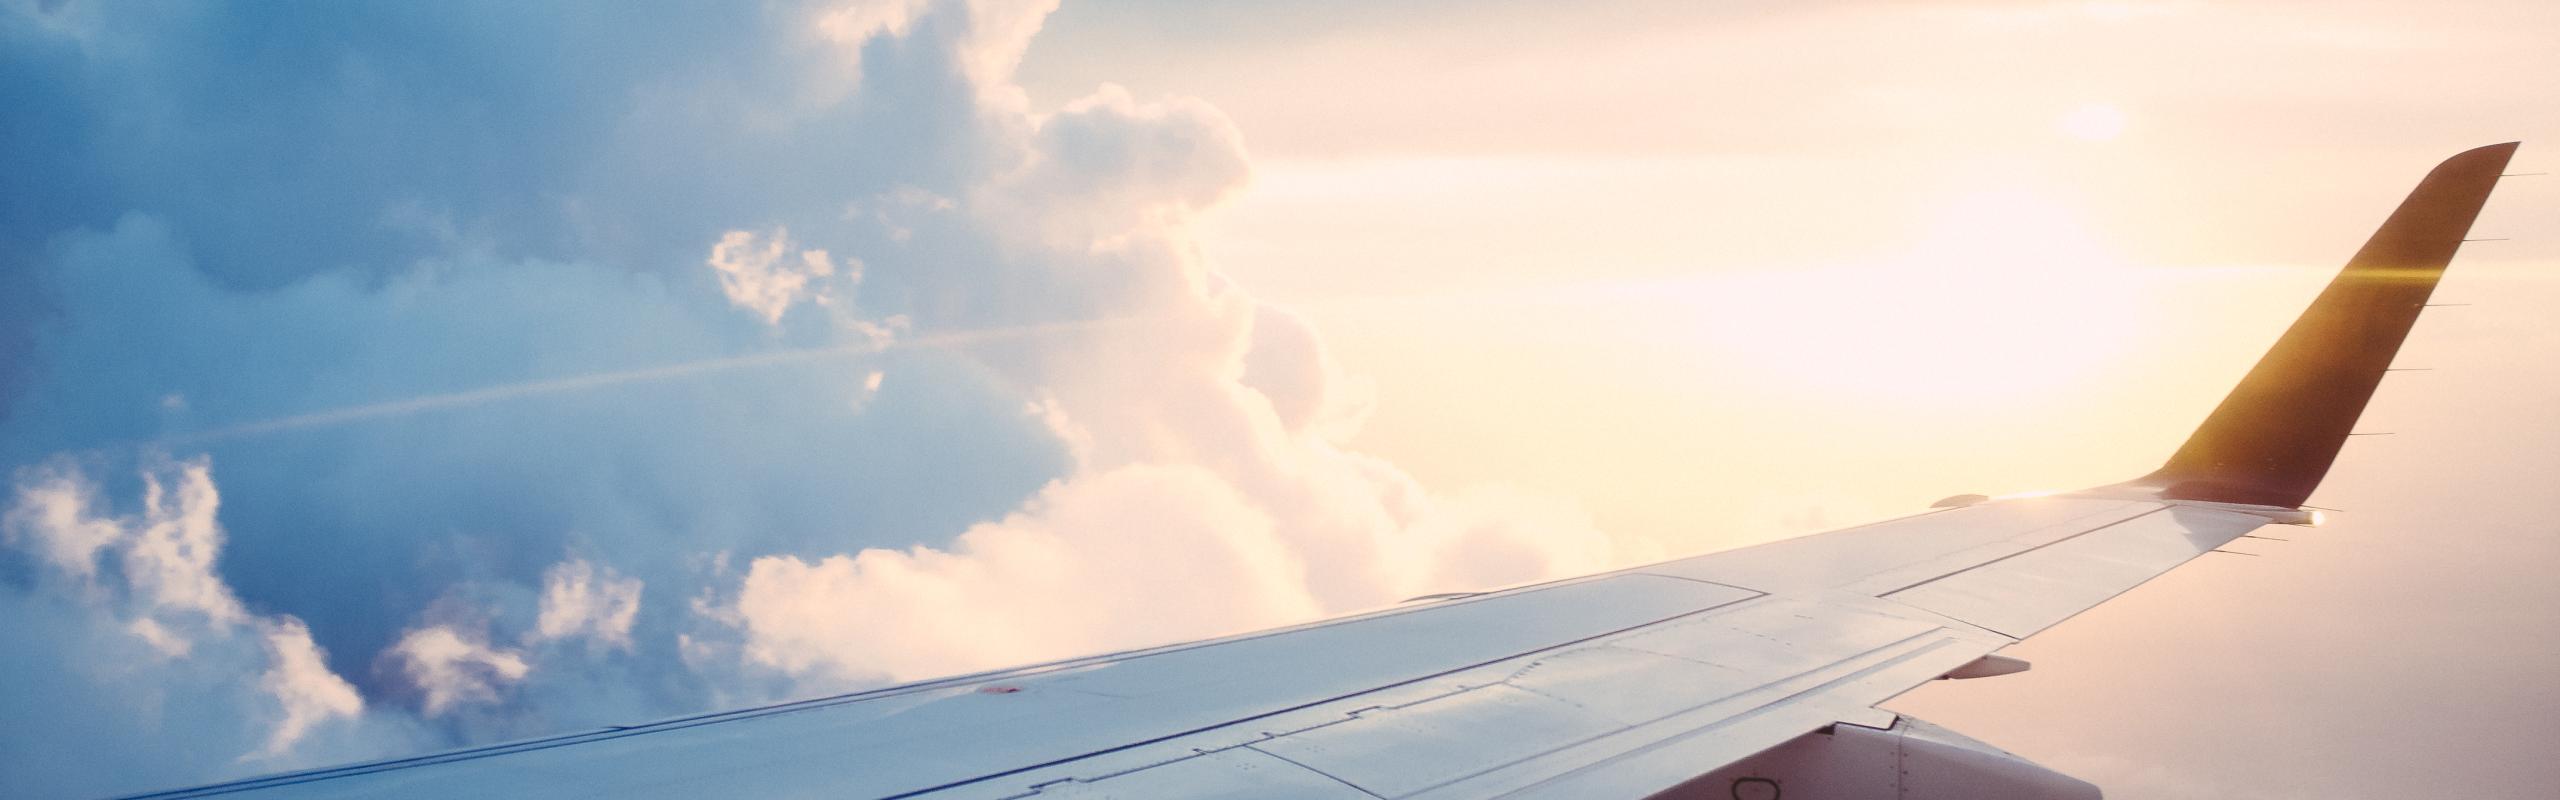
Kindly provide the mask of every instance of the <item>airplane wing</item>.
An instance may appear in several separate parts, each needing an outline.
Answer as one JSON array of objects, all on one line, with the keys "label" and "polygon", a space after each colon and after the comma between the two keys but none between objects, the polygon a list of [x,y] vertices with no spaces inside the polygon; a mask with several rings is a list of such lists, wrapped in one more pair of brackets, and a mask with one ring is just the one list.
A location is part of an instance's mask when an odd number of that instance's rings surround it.
[{"label": "airplane wing", "polygon": [[491,796],[1005,798],[1192,797],[1435,798],[1482,797],[2097,797],[2096,788],[1875,705],[1933,679],[1999,674],[2025,665],[1992,654],[2266,524],[2310,524],[2316,515],[2300,507],[2329,467],[2516,146],[2510,142],[2460,153],[2432,171],[2276,345],[2161,470],[2128,483],[2035,498],[1952,498],[1930,512],[1865,526],[1551,583],[1443,599],[1283,629],[916,683],[822,699],[221,784],[146,797],[387,798]]}]

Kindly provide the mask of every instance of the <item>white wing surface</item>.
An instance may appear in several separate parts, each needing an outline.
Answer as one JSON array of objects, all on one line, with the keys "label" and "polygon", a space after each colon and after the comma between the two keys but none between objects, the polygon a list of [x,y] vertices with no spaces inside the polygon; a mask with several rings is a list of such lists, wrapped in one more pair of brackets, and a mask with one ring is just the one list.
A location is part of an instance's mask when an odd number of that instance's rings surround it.
[{"label": "white wing surface", "polygon": [[2046,497],[1983,500],[1892,521],[1587,577],[1429,602],[1273,631],[911,684],[837,697],[148,795],[280,798],[610,797],[1049,798],[1124,797],[1779,797],[1949,796],[2090,797],[2095,789],[1874,706],[1924,682],[2019,667],[1989,655],[2266,524],[2310,522],[2300,506],[2325,472],[2514,149],[2512,142],[2462,153],[2434,171],[2163,470],[2126,484]]}]

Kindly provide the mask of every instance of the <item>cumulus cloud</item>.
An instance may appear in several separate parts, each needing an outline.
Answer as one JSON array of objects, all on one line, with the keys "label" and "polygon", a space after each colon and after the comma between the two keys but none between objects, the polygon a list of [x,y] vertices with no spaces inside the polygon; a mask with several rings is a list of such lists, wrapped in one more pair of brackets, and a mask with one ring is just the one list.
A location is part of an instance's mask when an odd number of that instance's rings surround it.
[{"label": "cumulus cloud", "polygon": [[[122,604],[135,620],[137,635],[159,642],[163,649],[183,652],[186,639],[177,629],[222,630],[246,622],[249,615],[213,570],[224,534],[216,520],[219,499],[206,463],[199,461],[160,465],[141,474],[143,507],[139,514],[117,519],[100,514],[94,485],[84,474],[61,464],[32,471],[18,486],[16,501],[3,518],[8,540],[42,553],[52,568],[81,583],[83,599]],[[99,560],[103,554],[116,566],[102,577]]]},{"label": "cumulus cloud", "polygon": [[[827,302],[829,296],[810,283],[835,275],[835,265],[825,250],[796,249],[785,230],[777,229],[766,235],[743,230],[725,232],[714,246],[707,262],[718,274],[723,291],[732,303],[763,316],[770,323],[777,323],[790,306],[815,292],[819,302]],[[848,264],[848,271],[858,270],[857,262]]]},{"label": "cumulus cloud", "polygon": [[1240,382],[1267,400],[1283,428],[1293,433],[1316,436],[1331,441],[1347,441],[1366,419],[1374,400],[1366,383],[1343,373],[1326,350],[1320,336],[1304,318],[1281,307],[1264,304],[1255,309]]},{"label": "cumulus cloud", "polygon": [[222,531],[216,521],[218,495],[205,464],[200,462],[181,467],[175,487],[167,485],[160,473],[144,473],[142,525],[121,543],[124,576],[137,598],[155,612],[192,612],[215,624],[225,626],[240,622],[247,613],[212,568],[222,546]]},{"label": "cumulus cloud", "polygon": [[[1216,108],[1193,98],[1170,98],[1142,104],[1123,87],[1107,85],[1043,120],[1025,143],[1023,168],[980,189],[974,200],[997,219],[993,231],[1013,238],[1036,234],[1040,245],[1064,251],[1182,243],[1179,230],[1167,231],[1188,213],[1209,207],[1243,185],[1250,175],[1240,133]],[[1153,253],[1159,267],[1192,261],[1185,253]],[[1175,241],[1158,239],[1170,233]]]},{"label": "cumulus cloud", "polygon": [[642,580],[622,577],[609,567],[599,568],[582,559],[574,559],[555,566],[546,572],[534,637],[538,640],[556,640],[588,635],[603,645],[627,649],[631,646],[630,633],[640,608]]},{"label": "cumulus cloud", "polygon": [[[310,741],[318,729],[349,729],[366,708],[354,687],[329,669],[303,622],[290,616],[254,614],[243,607],[214,569],[224,536],[214,517],[219,500],[206,462],[159,462],[139,475],[144,503],[134,514],[116,514],[100,505],[98,483],[75,467],[60,462],[21,472],[4,526],[14,552],[39,556],[37,573],[24,583],[0,588],[0,614],[11,623],[14,656],[0,659],[0,678],[14,687],[2,709],[25,723],[0,732],[10,763],[8,786],[143,789],[160,782],[312,763],[339,751]],[[85,703],[84,713],[117,715],[101,722],[79,722],[38,711],[63,702]],[[376,743],[408,742],[398,730],[370,729]],[[92,557],[66,560],[61,554],[77,551]]]},{"label": "cumulus cloud", "polygon": [[496,703],[504,686],[523,680],[532,669],[521,654],[495,647],[450,626],[435,625],[413,630],[399,640],[388,652],[403,673],[422,694],[421,710],[429,717],[441,716],[460,705]]},{"label": "cumulus cloud", "polygon": [[17,498],[0,527],[10,543],[29,548],[43,557],[49,566],[86,585],[97,577],[99,553],[124,536],[124,531],[115,521],[88,517],[93,502],[90,485],[73,473],[55,470],[40,471],[18,487]]},{"label": "cumulus cloud", "polygon": [[1001,664],[1188,639],[1305,619],[1323,609],[1305,588],[1303,561],[1274,530],[1272,520],[1213,474],[1188,466],[1133,466],[1064,481],[1044,489],[1021,513],[974,527],[945,548],[875,549],[811,562],[781,555],[753,561],[735,603],[735,617],[747,630],[746,658],[795,673],[831,670],[855,679],[915,679]]},{"label": "cumulus cloud", "polygon": [[[0,11],[0,68],[25,77],[25,147],[0,148],[0,164],[26,168],[6,200],[44,214],[0,217],[1,291],[41,291],[43,311],[0,322],[0,354],[23,350],[0,382],[0,465],[17,470],[0,578],[0,618],[28,644],[0,654],[11,715],[96,720],[93,736],[1,731],[0,794],[75,794],[162,786],[323,760],[398,754],[1223,632],[1600,567],[1615,550],[1573,506],[1490,488],[1434,492],[1386,461],[1347,449],[1371,398],[1328,357],[1315,327],[1219,276],[1191,234],[1192,221],[1252,178],[1241,133],[1208,103],[1105,88],[1056,110],[1033,110],[1009,76],[1051,4],[994,0],[904,0],[880,4],[780,3],[652,17],[497,3],[483,15],[347,7],[270,19],[109,7]],[[143,754],[150,766],[100,776],[114,754]]]},{"label": "cumulus cloud", "polygon": [[351,685],[330,671],[301,621],[287,618],[268,628],[264,638],[270,654],[270,667],[261,675],[260,686],[279,701],[281,715],[258,755],[271,757],[285,755],[314,727],[335,718],[354,717],[363,710],[363,700]]}]

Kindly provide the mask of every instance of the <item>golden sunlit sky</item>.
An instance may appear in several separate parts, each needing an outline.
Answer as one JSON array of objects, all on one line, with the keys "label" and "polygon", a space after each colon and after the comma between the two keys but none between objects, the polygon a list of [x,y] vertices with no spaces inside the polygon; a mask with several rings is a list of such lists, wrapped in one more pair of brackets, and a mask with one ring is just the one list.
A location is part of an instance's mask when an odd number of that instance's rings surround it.
[{"label": "golden sunlit sky", "polygon": [[[1315,317],[1351,371],[1379,382],[1376,414],[1357,443],[1449,481],[1508,480],[1561,490],[1588,501],[1608,529],[1680,537],[1723,524],[1775,485],[1794,486],[1828,520],[1890,512],[1955,491],[2071,488],[2145,469],[2175,443],[2430,165],[2467,146],[2526,138],[2521,172],[2539,163],[2530,133],[2560,129],[2560,116],[2527,75],[2560,74],[2547,8],[2530,2],[2411,13],[2391,4],[2060,3],[1808,4],[1770,12],[1643,2],[1573,10],[1524,3],[1451,10],[1305,2],[1251,12],[1141,3],[1062,7],[1026,58],[1022,79],[1037,100],[1064,99],[1097,82],[1204,98],[1235,119],[1255,157],[1255,181],[1202,224],[1210,256],[1246,287]],[[2533,281],[2560,192],[2523,178],[2502,188],[2477,234],[2517,239],[2467,248],[2460,281]]]},{"label": "golden sunlit sky", "polygon": [[[1595,4],[1066,4],[1022,68],[1034,99],[1066,98],[1097,82],[1204,98],[1235,120],[1255,158],[1254,183],[1201,223],[1206,251],[1244,286],[1310,315],[1349,371],[1372,382],[1375,411],[1353,444],[1392,459],[1434,486],[1500,482],[1578,502],[1630,553],[1704,550],[1907,512],[1945,495],[2078,488],[2140,475],[2163,459],[2429,167],[2462,148],[2523,139],[2514,173],[2560,168],[2560,112],[2544,76],[2560,75],[2560,10],[2543,3],[1817,3],[1780,6],[1632,2]],[[2560,298],[2560,177],[2505,180],[2473,233],[2446,284],[2415,334],[2386,384],[2364,426],[2397,435],[2356,440],[2319,498],[2349,512],[2258,557],[2213,556],[2012,651],[2040,665],[2024,676],[1922,689],[1903,708],[2092,780],[2117,797],[2529,796],[2560,777],[2532,748],[2560,666],[2551,482],[2560,472],[2560,337],[2548,321]]]}]

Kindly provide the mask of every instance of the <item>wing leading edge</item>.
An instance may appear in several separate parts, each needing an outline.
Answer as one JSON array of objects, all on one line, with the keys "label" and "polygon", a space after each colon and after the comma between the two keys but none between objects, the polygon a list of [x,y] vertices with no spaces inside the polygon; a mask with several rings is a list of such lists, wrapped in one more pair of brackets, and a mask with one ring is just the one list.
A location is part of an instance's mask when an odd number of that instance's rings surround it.
[{"label": "wing leading edge", "polygon": [[[1791,789],[1914,792],[1922,753],[1956,753],[1938,763],[2020,777],[2014,797],[2095,797],[2095,789],[1968,740],[1873,708],[2271,522],[2304,522],[2300,505],[2318,485],[2516,146],[2512,143],[2466,151],[2435,169],[2166,465],[2133,482],[2055,496],[1994,500],[1769,544],[1237,637],[1084,658],[802,702],[145,795],[405,798],[467,795],[661,797],[1529,797],[1742,796],[1779,787],[1778,771],[1813,769]],[[1848,743],[1880,741],[1895,755],[1859,768]],[[1977,781],[1945,796],[1990,796]]]}]

